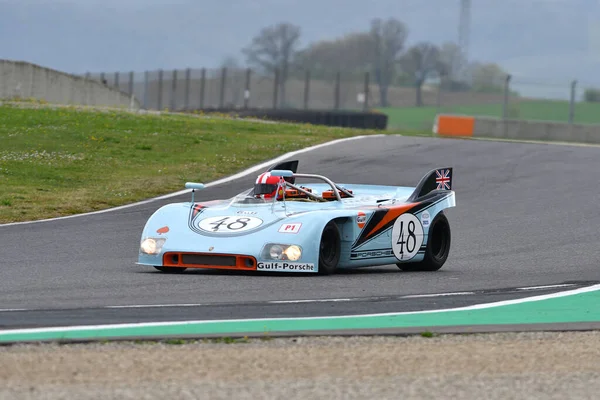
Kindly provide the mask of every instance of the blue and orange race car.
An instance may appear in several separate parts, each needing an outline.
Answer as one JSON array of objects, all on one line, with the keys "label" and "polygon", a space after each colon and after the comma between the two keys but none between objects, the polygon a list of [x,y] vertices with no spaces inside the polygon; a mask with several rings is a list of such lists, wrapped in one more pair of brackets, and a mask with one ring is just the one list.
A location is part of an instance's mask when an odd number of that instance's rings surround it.
[{"label": "blue and orange race car", "polygon": [[172,203],[159,208],[147,221],[142,233],[137,264],[151,266],[166,273],[181,272],[189,268],[227,269],[243,271],[302,272],[330,274],[340,269],[396,264],[403,271],[434,271],[440,269],[448,258],[451,242],[451,229],[443,210],[455,206],[455,193],[452,189],[453,171],[451,167],[434,169],[425,175],[415,187],[335,183],[323,175],[297,173],[299,161],[293,160],[276,164],[257,177],[255,185],[230,199],[194,202],[194,192],[205,187],[199,183],[186,183],[185,187],[191,190],[191,202]]}]

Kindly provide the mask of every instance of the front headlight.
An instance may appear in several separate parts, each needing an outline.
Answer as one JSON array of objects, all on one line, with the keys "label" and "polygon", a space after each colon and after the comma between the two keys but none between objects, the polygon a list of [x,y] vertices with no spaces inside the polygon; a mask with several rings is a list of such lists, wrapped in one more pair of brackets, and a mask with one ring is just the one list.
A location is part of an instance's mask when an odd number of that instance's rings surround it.
[{"label": "front headlight", "polygon": [[151,255],[155,255],[160,253],[164,244],[166,240],[165,238],[146,238],[141,242],[140,247],[140,252]]},{"label": "front headlight", "polygon": [[287,248],[284,252],[288,259],[294,261],[298,260],[301,256],[301,250],[299,246],[293,245]]},{"label": "front headlight", "polygon": [[287,260],[296,261],[300,259],[302,254],[302,248],[297,245],[287,245],[283,244],[269,243],[263,249],[261,253],[261,258],[265,259],[282,260]]}]

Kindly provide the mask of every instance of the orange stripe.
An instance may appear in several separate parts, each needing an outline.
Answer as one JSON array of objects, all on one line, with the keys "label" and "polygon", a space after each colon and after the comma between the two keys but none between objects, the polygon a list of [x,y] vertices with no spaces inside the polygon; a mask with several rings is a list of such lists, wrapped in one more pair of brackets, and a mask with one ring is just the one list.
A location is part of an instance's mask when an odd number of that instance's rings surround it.
[{"label": "orange stripe", "polygon": [[437,125],[436,134],[444,136],[473,136],[475,120],[475,118],[470,116],[444,115],[437,115]]},{"label": "orange stripe", "polygon": [[379,231],[383,227],[388,223],[393,220],[397,218],[402,214],[411,208],[415,206],[415,202],[410,204],[407,204],[399,206],[395,206],[389,207],[388,211],[382,220],[367,234],[365,238],[368,238]]}]

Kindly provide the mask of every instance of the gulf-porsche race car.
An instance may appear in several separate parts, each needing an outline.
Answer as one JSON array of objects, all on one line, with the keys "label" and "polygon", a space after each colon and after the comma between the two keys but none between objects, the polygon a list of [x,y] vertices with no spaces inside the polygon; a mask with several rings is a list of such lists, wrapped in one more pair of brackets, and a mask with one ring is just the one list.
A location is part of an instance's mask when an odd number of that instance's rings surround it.
[{"label": "gulf-porsche race car", "polygon": [[[437,271],[444,265],[449,254],[451,239],[450,226],[444,210],[455,205],[455,193],[452,189],[453,169],[449,167],[431,170],[413,187],[360,184],[339,184],[322,175],[297,173],[299,161],[293,160],[276,164],[258,176],[254,186],[229,199],[200,202],[194,201],[194,192],[204,188],[204,184],[189,182],[184,186],[191,191],[192,201],[173,203],[160,207],[147,221],[142,232],[137,265],[153,266],[164,273],[176,273],[191,268],[226,269],[244,271],[298,272],[330,274],[339,269],[395,264],[403,271]],[[299,180],[307,181],[300,185]]]}]

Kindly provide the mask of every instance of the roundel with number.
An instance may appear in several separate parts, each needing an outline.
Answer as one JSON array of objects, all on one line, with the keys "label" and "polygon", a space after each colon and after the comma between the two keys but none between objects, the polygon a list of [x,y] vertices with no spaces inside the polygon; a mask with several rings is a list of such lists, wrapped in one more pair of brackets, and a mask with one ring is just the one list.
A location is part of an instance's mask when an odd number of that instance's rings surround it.
[{"label": "roundel with number", "polygon": [[412,259],[418,252],[423,242],[423,237],[424,233],[422,225],[418,218],[412,214],[403,214],[396,219],[392,231],[392,248],[397,260],[404,261]]},{"label": "roundel with number", "polygon": [[201,230],[214,233],[235,233],[250,230],[256,228],[264,222],[259,218],[247,216],[218,216],[216,217],[211,217],[201,220],[198,225]]}]

